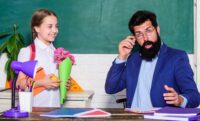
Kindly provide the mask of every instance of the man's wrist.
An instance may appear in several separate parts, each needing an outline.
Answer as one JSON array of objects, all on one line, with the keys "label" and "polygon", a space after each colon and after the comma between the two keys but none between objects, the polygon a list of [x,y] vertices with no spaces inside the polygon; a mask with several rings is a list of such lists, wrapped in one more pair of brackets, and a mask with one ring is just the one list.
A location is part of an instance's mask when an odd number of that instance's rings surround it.
[{"label": "man's wrist", "polygon": [[115,60],[115,64],[118,64],[123,63],[127,61],[128,60],[124,59],[126,60],[120,59],[117,57]]},{"label": "man's wrist", "polygon": [[117,58],[121,60],[127,60],[127,57],[125,56],[118,55]]},{"label": "man's wrist", "polygon": [[181,104],[182,104],[184,99],[182,99],[184,98],[179,95],[178,96],[178,98],[179,102],[178,105],[181,106]]},{"label": "man's wrist", "polygon": [[179,95],[180,104],[179,107],[184,108],[186,107],[188,101],[187,98],[183,97],[185,96]]}]

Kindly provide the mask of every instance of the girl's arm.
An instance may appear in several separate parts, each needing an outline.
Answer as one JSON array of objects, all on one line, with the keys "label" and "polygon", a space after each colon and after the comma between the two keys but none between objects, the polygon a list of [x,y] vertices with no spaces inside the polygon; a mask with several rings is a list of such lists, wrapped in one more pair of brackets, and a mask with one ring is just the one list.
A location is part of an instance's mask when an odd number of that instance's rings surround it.
[{"label": "girl's arm", "polygon": [[55,74],[49,74],[42,78],[38,80],[36,80],[32,79],[27,76],[22,72],[19,72],[18,78],[16,84],[17,89],[19,85],[20,87],[20,88],[25,90],[26,86],[26,85],[30,85],[32,81],[33,82],[34,80],[34,88],[38,87],[42,87],[41,86],[46,88],[47,89],[53,89],[59,87],[60,81],[61,80],[55,79],[52,80],[51,77]]}]

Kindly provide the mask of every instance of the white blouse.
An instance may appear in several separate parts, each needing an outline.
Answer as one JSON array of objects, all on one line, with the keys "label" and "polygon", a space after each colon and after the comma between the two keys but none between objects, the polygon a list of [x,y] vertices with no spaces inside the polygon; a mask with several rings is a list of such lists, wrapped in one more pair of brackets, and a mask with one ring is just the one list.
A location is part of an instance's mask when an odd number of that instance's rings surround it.
[{"label": "white blouse", "polygon": [[[50,46],[45,45],[44,43],[37,38],[34,41],[36,53],[35,51],[35,60],[38,60],[38,66],[44,68],[45,73],[48,74],[52,73],[58,76],[58,71],[56,67],[56,64],[53,59],[53,56],[55,48],[52,43]],[[33,107],[60,107],[60,101],[59,103],[60,97],[59,88],[55,89],[53,89],[47,90],[47,89],[45,90],[33,97]],[[30,60],[30,46],[28,46],[26,47],[21,49],[18,56],[18,61],[22,62]]]}]

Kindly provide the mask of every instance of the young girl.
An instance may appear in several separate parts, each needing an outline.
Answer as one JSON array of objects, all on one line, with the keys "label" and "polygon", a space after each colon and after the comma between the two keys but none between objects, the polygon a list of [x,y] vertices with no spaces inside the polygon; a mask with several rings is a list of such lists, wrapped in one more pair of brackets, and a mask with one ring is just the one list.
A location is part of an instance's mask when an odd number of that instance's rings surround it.
[{"label": "young girl", "polygon": [[[53,55],[55,48],[52,43],[55,39],[58,33],[58,23],[56,14],[52,11],[44,9],[40,9],[36,11],[35,12],[32,16],[31,24],[32,34],[33,43],[31,45],[21,49],[18,56],[18,61],[22,62],[31,60],[31,58],[38,61],[38,66],[43,68],[46,75],[42,78],[37,80],[31,80],[35,82],[34,84],[34,88],[40,87],[44,87],[45,89],[38,94],[34,96],[33,101],[33,106],[36,107],[60,107],[60,103],[59,101],[60,97],[59,90],[59,86],[60,80],[56,79],[52,81],[51,77],[54,75],[58,76],[58,71],[56,65],[56,64],[53,59]],[[20,72],[18,78],[16,86],[25,87],[27,83],[27,77],[24,73]],[[66,81],[69,83],[66,86],[68,90],[70,87],[70,81]]]}]

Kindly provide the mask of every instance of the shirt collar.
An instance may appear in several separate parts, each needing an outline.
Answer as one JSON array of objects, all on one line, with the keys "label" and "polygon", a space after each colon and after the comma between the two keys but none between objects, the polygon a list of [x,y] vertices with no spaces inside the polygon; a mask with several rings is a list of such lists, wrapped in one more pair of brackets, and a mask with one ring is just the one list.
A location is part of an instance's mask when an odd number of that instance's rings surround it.
[{"label": "shirt collar", "polygon": [[54,47],[52,43],[48,46],[49,45],[44,44],[42,41],[37,38],[34,40],[34,42],[36,45],[38,47],[42,49],[50,48],[54,49]]}]

